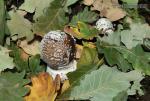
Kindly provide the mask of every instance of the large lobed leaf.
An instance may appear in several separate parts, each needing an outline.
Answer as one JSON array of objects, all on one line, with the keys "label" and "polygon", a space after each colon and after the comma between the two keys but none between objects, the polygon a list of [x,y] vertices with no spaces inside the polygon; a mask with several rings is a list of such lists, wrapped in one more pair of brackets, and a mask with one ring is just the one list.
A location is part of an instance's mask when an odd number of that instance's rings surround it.
[{"label": "large lobed leaf", "polygon": [[[138,45],[134,48],[133,48],[130,50],[126,48],[121,46],[117,46],[105,44],[98,43],[97,45],[99,49],[99,53],[101,49],[102,50],[105,56],[107,62],[111,65],[116,64],[121,68],[122,67],[122,70],[124,68],[126,70],[131,68],[127,68],[131,65],[129,64],[132,64],[133,68],[142,72],[148,75],[150,75],[150,53],[144,51],[142,47],[139,45]],[[123,67],[122,66],[124,63],[125,67],[124,65]]]},{"label": "large lobed leaf", "polygon": [[9,51],[11,51],[6,48],[1,46],[0,47],[0,72],[8,68],[11,69],[14,67],[13,58],[12,59],[9,55]]},{"label": "large lobed leaf", "polygon": [[9,72],[5,73],[2,73],[0,76],[0,101],[25,101],[23,100],[23,96],[25,96],[28,92],[29,90],[23,86],[27,85],[26,84],[30,82],[28,79],[24,79],[25,73],[26,72],[18,73],[14,73]]},{"label": "large lobed leaf", "polygon": [[20,10],[14,11],[13,10],[9,12],[9,14],[11,18],[12,19],[7,21],[8,28],[11,34],[11,36],[17,35],[17,38],[21,38],[26,37],[28,41],[31,41],[32,40],[34,36],[32,31],[31,30],[32,25],[30,21],[29,21],[23,17],[25,13],[24,11],[18,11]]},{"label": "large lobed leaf", "polygon": [[[62,99],[69,100],[83,100],[88,99],[92,101],[117,101],[117,99],[115,100],[113,99],[117,97],[116,96],[120,95],[121,92],[126,91],[129,89],[130,85],[130,81],[136,81],[138,77],[139,78],[142,77],[142,74],[136,71],[132,71],[127,73],[124,73],[119,71],[114,68],[111,68],[105,65],[104,64],[101,68],[86,75],[85,76],[84,78],[80,79],[78,84],[81,84],[79,85],[73,86],[59,98],[62,100]],[[124,97],[123,95],[122,97]]]},{"label": "large lobed leaf", "polygon": [[35,22],[37,23],[35,23],[33,28],[35,33],[42,35],[43,35],[51,30],[59,30],[63,29],[64,25],[68,22],[68,18],[66,17],[65,16],[65,11],[63,9],[63,2],[65,1],[61,0],[54,0],[46,10],[44,14],[37,19],[39,20]]},{"label": "large lobed leaf", "polygon": [[98,14],[94,12],[90,11],[89,10],[87,6],[86,9],[85,7],[83,11],[78,13],[77,15],[73,16],[72,21],[71,19],[70,25],[75,25],[73,26],[77,25],[78,20],[79,21],[87,23],[91,23],[97,20],[98,16]]},{"label": "large lobed leaf", "polygon": [[130,49],[134,47],[139,44],[143,44],[144,38],[148,38],[146,37],[150,36],[150,29],[148,25],[147,24],[137,23],[132,23],[130,26],[130,30],[125,30],[121,31],[121,40],[125,45],[128,49]]},{"label": "large lobed leaf", "polygon": [[64,29],[66,33],[70,34],[76,38],[81,39],[89,39],[87,40],[92,39],[98,35],[99,31],[94,27],[90,26],[87,24],[83,22],[78,21],[76,26],[70,26],[69,28],[67,27]]},{"label": "large lobed leaf", "polygon": [[28,12],[33,13],[35,12],[34,17],[35,20],[37,20],[35,19],[44,14],[44,11],[49,5],[53,0],[43,0],[45,1],[41,0],[25,0],[25,2],[18,8],[24,10]]},{"label": "large lobed leaf", "polygon": [[36,76],[34,76],[31,78],[32,84],[32,86],[30,85],[27,86],[30,88],[30,94],[26,96],[25,97],[25,101],[55,101],[56,97],[58,93],[57,91],[60,89],[60,77],[57,75],[54,81],[52,77],[52,76],[47,73],[44,72],[40,73]]}]

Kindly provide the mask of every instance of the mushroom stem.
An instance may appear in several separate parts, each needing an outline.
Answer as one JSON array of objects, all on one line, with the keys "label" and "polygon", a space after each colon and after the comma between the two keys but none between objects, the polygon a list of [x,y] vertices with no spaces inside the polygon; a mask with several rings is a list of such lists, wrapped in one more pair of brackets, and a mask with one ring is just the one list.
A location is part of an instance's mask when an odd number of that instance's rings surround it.
[{"label": "mushroom stem", "polygon": [[74,60],[67,65],[68,66],[58,67],[63,69],[58,70],[55,70],[53,69],[48,66],[47,67],[46,73],[47,71],[53,78],[54,80],[57,74],[59,74],[61,79],[61,81],[63,81],[67,79],[68,79],[67,74],[66,76],[67,73],[75,71],[77,68],[77,62],[78,61]]}]

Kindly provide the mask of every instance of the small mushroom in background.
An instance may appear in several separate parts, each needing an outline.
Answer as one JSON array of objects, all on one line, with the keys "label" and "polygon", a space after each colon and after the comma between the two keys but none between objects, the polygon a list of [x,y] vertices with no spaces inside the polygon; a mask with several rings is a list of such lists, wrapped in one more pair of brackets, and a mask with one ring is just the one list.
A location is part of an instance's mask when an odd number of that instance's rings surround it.
[{"label": "small mushroom in background", "polygon": [[76,68],[77,63],[75,59],[74,60],[75,54],[75,42],[74,38],[70,35],[65,33],[66,32],[62,32],[59,30],[55,31],[51,31],[44,36],[41,42],[41,58],[46,64],[47,62],[47,69],[46,71],[51,74],[54,79],[58,73],[59,74],[61,78],[62,81],[66,79],[68,79],[66,75],[68,72],[72,72],[76,70],[77,66]]},{"label": "small mushroom in background", "polygon": [[113,33],[114,31],[113,25],[111,21],[108,20],[110,19],[104,18],[100,18],[96,23],[96,27],[100,32],[101,30],[103,35],[104,33],[104,35],[107,34],[108,35]]}]

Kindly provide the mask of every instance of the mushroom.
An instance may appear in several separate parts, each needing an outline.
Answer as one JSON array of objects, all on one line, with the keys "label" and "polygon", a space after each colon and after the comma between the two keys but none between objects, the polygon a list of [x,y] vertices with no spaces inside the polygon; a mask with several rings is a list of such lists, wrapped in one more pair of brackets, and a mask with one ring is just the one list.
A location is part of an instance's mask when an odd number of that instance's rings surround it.
[{"label": "mushroom", "polygon": [[108,34],[108,35],[113,33],[114,31],[113,25],[111,21],[110,21],[106,18],[100,18],[96,23],[96,28],[101,31],[102,31],[102,34]]},{"label": "mushroom", "polygon": [[75,59],[74,60],[75,54],[75,41],[73,37],[71,35],[67,34],[66,33],[59,30],[55,31],[51,31],[44,36],[41,42],[41,58],[46,64],[47,62],[47,69],[46,71],[50,74],[51,74],[54,79],[58,73],[59,74],[61,78],[62,81],[66,79],[68,79],[66,75],[68,72],[72,72],[76,70],[76,65],[77,63]]}]

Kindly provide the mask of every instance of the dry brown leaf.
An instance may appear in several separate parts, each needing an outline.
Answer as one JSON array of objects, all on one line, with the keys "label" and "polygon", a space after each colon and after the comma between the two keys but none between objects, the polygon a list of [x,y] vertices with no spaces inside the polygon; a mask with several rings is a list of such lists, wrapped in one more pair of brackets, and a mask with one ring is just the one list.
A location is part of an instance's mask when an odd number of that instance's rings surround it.
[{"label": "dry brown leaf", "polygon": [[31,78],[32,84],[32,86],[27,86],[29,87],[31,91],[30,90],[30,94],[25,97],[25,101],[53,101],[55,100],[57,95],[57,91],[60,90],[57,88],[61,88],[57,86],[59,85],[59,86],[61,85],[57,83],[60,83],[60,78],[58,74],[55,80],[53,80],[52,76],[51,76],[47,73],[43,73],[45,72],[41,73],[37,76]]},{"label": "dry brown leaf", "polygon": [[108,12],[105,14],[105,18],[106,17],[111,21],[116,21],[124,17],[126,14],[122,9],[117,8],[113,8],[108,11],[110,12],[106,11]]},{"label": "dry brown leaf", "polygon": [[78,44],[76,44],[75,48],[76,46],[76,56],[75,56],[78,60],[80,58],[83,50],[83,46]]},{"label": "dry brown leaf", "polygon": [[65,31],[68,35],[69,34],[73,36],[78,36],[76,35],[77,33],[76,34],[70,26],[65,26],[64,29],[64,33]]},{"label": "dry brown leaf", "polygon": [[100,12],[101,17],[107,17],[107,18],[111,20],[109,21],[114,21],[118,20],[122,18],[126,15],[125,11],[122,10],[119,6],[120,6],[118,2],[118,0],[95,0],[92,5],[93,6],[92,9],[93,10],[101,11]]},{"label": "dry brown leaf", "polygon": [[84,4],[89,6],[93,4],[94,0],[84,0],[83,2]]},{"label": "dry brown leaf", "polygon": [[61,93],[61,94],[67,90],[70,86],[69,80],[65,80],[62,86]]},{"label": "dry brown leaf", "polygon": [[33,55],[40,54],[40,42],[36,40],[29,44],[27,41],[28,40],[22,40],[24,41],[19,41],[21,42],[17,45],[20,47],[28,54]]},{"label": "dry brown leaf", "polygon": [[28,60],[29,56],[28,54],[21,49],[21,58],[26,61]]}]

